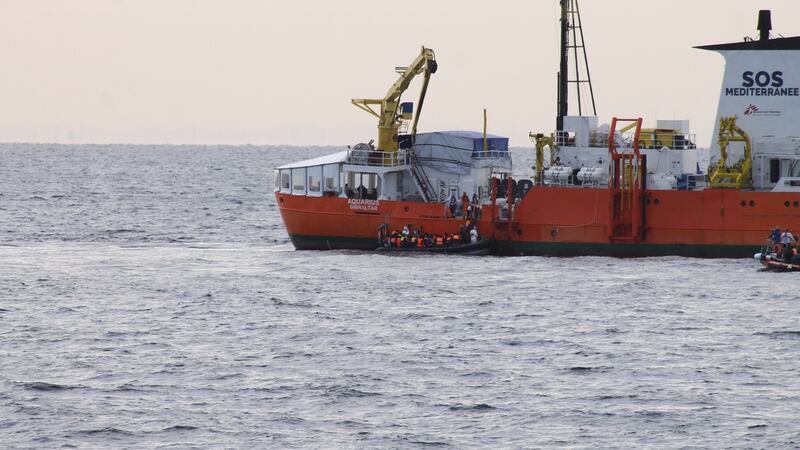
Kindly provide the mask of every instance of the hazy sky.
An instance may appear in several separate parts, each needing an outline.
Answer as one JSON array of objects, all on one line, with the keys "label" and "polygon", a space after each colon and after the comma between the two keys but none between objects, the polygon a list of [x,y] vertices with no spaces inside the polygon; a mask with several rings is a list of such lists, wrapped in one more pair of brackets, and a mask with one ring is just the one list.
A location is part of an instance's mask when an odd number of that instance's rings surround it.
[{"label": "hazy sky", "polygon": [[[488,108],[490,132],[511,137],[511,145],[527,147],[529,130],[552,132],[555,112],[555,77],[558,61],[558,0],[409,0],[401,2],[370,0],[311,1],[295,0],[0,0],[0,142],[81,142],[279,144],[352,144],[376,137],[376,119],[350,104],[350,98],[380,98],[395,79],[394,67],[409,64],[423,44],[435,50],[440,69],[432,78],[419,130],[482,129],[482,108]],[[691,46],[736,41],[756,34],[757,9],[773,10],[773,34],[800,35],[800,0],[637,1],[621,0],[583,0],[580,4],[600,123],[609,122],[610,116],[642,116],[653,126],[656,119],[689,119],[701,145],[709,143],[723,69],[723,57]],[[403,99],[416,101],[419,84],[414,83]]]}]

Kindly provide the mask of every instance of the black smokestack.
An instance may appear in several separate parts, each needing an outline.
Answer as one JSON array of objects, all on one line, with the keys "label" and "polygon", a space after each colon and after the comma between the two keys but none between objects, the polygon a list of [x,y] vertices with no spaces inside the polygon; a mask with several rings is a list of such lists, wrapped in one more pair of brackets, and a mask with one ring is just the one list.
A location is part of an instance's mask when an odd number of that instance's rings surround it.
[{"label": "black smokestack", "polygon": [[771,10],[760,10],[759,12],[757,29],[759,30],[760,34],[759,40],[764,41],[769,39],[769,33],[772,28],[771,23]]}]

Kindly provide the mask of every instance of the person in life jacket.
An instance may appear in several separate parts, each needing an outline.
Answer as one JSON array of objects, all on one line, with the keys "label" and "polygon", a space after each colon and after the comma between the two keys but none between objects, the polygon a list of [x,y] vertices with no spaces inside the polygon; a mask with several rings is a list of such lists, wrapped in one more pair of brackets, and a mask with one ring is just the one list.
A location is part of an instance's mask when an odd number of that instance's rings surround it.
[{"label": "person in life jacket", "polygon": [[386,247],[388,242],[388,235],[386,235],[386,226],[387,225],[383,224],[378,228],[377,238],[378,244],[383,247]]},{"label": "person in life jacket", "polygon": [[770,239],[773,245],[775,244],[779,244],[781,241],[781,233],[779,227],[775,227],[771,232],[770,237]]},{"label": "person in life jacket", "polygon": [[787,228],[781,236],[781,243],[785,246],[789,246],[795,243],[795,239],[794,237],[788,228]]},{"label": "person in life jacket", "polygon": [[790,264],[800,264],[800,251],[798,248],[797,244],[796,244],[792,246],[791,255],[787,262]]},{"label": "person in life jacket", "polygon": [[469,198],[465,192],[462,193],[461,202],[461,206],[462,216],[467,217],[468,208],[469,204]]},{"label": "person in life jacket", "polygon": [[460,241],[463,243],[468,242],[470,237],[469,234],[469,223],[467,223],[467,226],[463,225],[459,227],[459,233]]}]

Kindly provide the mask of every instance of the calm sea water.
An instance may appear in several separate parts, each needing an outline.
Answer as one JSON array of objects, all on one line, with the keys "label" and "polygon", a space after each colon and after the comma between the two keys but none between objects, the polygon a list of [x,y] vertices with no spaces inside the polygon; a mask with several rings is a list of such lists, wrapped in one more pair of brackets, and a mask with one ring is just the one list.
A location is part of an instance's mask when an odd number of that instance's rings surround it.
[{"label": "calm sea water", "polygon": [[339,149],[256,147],[2,145],[0,149],[0,448],[150,448],[173,447],[333,448],[732,447],[800,447],[800,277],[760,272],[756,261],[673,258],[471,258],[452,256],[391,256],[353,252],[296,252],[288,240],[271,194],[273,166]]}]

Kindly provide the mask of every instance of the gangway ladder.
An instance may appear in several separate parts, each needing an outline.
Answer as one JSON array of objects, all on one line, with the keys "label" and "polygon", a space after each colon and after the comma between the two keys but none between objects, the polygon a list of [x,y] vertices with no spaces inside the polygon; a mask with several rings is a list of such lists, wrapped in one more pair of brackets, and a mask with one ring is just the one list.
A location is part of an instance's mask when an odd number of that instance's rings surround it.
[{"label": "gangway ladder", "polygon": [[[610,127],[608,144],[611,167],[608,187],[609,191],[609,240],[613,242],[637,242],[645,240],[646,236],[645,218],[646,182],[646,155],[642,155],[639,150],[639,140],[642,122],[642,118],[632,119],[621,119],[614,117]],[[631,149],[618,149],[615,138],[617,122],[631,122],[620,130],[621,134],[635,127]]]},{"label": "gangway ladder", "polygon": [[422,196],[423,200],[426,202],[430,202],[434,196],[433,189],[428,178],[420,164],[415,151],[413,148],[409,148],[408,153],[410,161],[410,171],[417,187]]}]

